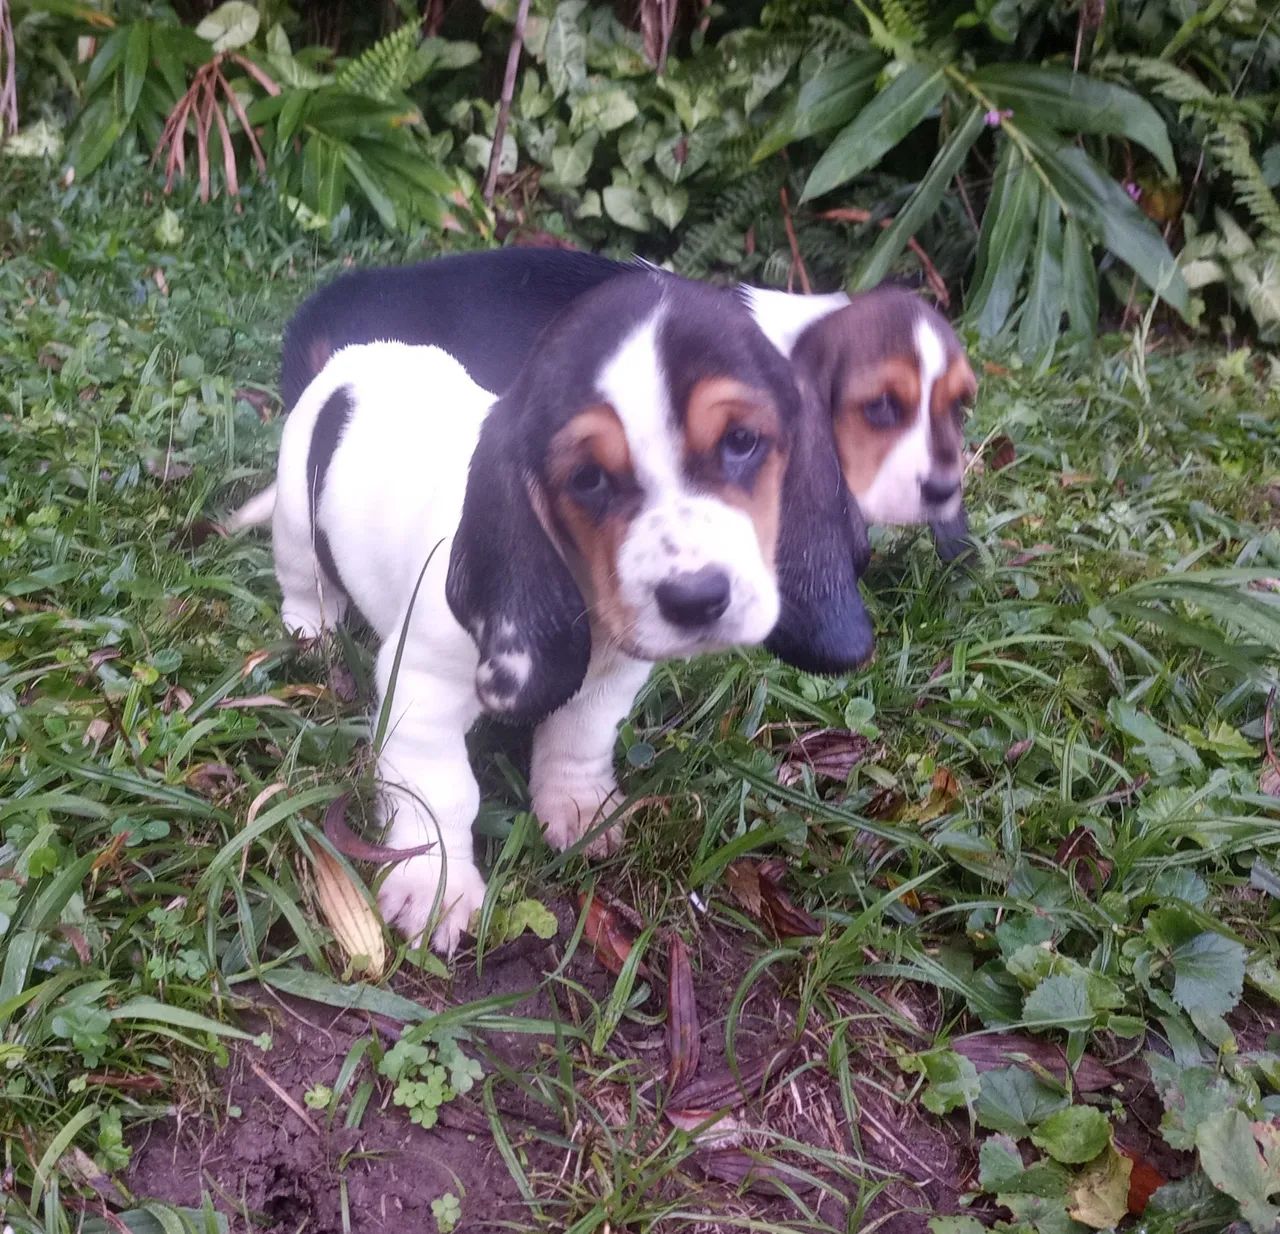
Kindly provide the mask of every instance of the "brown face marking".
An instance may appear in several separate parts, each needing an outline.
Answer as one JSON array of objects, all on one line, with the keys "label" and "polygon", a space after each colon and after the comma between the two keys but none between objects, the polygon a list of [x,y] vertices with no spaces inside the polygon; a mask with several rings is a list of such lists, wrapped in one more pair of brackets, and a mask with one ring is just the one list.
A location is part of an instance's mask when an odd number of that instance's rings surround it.
[{"label": "brown face marking", "polygon": [[568,540],[566,555],[589,607],[607,631],[620,640],[636,618],[618,592],[617,556],[629,523],[631,511],[616,506],[597,519],[567,492],[571,477],[582,465],[598,465],[620,489],[635,488],[629,443],[623,425],[612,407],[602,404],[586,408],[562,427],[551,440],[547,456],[551,520],[560,534],[552,536],[559,541]]},{"label": "brown face marking", "polygon": [[[954,466],[961,450],[961,433],[949,414],[956,397],[971,394],[977,383],[951,326],[915,294],[896,288],[882,288],[852,298],[850,305],[817,321],[799,338],[791,358],[800,383],[831,410],[836,448],[848,488],[858,498],[868,493],[888,455],[920,414],[920,373],[915,348],[915,324],[927,319],[942,340],[949,362],[944,374],[935,382],[930,399],[931,449],[938,464]],[[891,424],[869,422],[865,411],[885,393],[895,397],[902,417]]]},{"label": "brown face marking", "polygon": [[[772,568],[777,545],[782,479],[785,470],[786,452],[779,444],[780,429],[777,408],[764,392],[728,377],[718,376],[697,381],[689,395],[684,414],[684,447],[689,470],[702,476],[705,487],[729,506],[744,511],[753,521],[763,558]],[[719,475],[713,459],[726,434],[736,428],[746,429],[766,440],[769,453],[752,476],[750,490]]]},{"label": "brown face marking", "polygon": [[[866,370],[855,370],[849,374],[834,416],[835,442],[846,484],[857,498],[870,489],[885,459],[915,422],[919,414],[920,378],[914,359],[892,357]],[[889,428],[868,421],[867,408],[886,396],[894,400],[900,412],[900,419]]]}]

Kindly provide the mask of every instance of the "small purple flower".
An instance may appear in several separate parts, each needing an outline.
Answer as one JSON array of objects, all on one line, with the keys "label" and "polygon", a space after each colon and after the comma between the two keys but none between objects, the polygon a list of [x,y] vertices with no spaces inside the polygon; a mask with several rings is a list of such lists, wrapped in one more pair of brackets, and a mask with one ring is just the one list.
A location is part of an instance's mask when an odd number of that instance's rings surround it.
[{"label": "small purple flower", "polygon": [[985,123],[988,127],[999,127],[1003,121],[1013,117],[1014,113],[1012,109],[997,110],[993,109],[985,113],[984,119]]},{"label": "small purple flower", "polygon": [[1126,192],[1131,199],[1136,202],[1140,200],[1142,196],[1142,189],[1138,184],[1132,181],[1126,181],[1122,183]]}]

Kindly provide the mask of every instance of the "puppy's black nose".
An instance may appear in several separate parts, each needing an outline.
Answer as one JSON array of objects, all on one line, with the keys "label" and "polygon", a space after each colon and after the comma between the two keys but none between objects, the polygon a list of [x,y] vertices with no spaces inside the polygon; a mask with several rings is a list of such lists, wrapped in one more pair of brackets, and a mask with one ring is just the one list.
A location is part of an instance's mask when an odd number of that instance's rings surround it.
[{"label": "puppy's black nose", "polygon": [[943,481],[927,480],[921,486],[922,496],[926,503],[933,505],[941,505],[949,501],[956,495],[960,488],[960,480],[950,481]]},{"label": "puppy's black nose", "polygon": [[706,566],[697,571],[676,575],[655,587],[655,597],[662,616],[673,625],[688,628],[709,625],[724,614],[730,603],[730,579],[724,570],[714,566]]}]

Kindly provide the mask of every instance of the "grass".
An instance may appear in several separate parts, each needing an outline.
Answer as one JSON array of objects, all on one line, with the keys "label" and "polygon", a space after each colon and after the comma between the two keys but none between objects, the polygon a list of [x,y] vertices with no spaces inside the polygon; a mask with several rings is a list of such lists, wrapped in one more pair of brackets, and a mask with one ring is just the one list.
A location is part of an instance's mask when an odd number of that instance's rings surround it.
[{"label": "grass", "polygon": [[[405,256],[382,241],[299,238],[264,202],[184,208],[171,220],[128,179],[65,191],[7,172],[0,237],[0,1085],[0,1222],[16,1230],[373,1229],[392,1193],[421,1229],[899,1231],[1057,1233],[1136,1221],[1153,1234],[1268,1226],[1279,1202],[1279,768],[1264,749],[1280,632],[1280,400],[1275,359],[1138,335],[1101,338],[1095,354],[1028,369],[988,363],[972,428],[971,508],[981,550],[969,572],[943,567],[915,533],[882,533],[866,589],[880,638],[875,664],[848,680],[809,679],[755,654],[660,668],[619,740],[633,816],[627,849],[600,868],[548,851],[526,813],[517,755],[490,733],[478,743],[487,800],[477,829],[493,872],[482,945],[450,971],[401,947],[382,982],[358,982],[319,914],[308,852],[330,803],[362,775],[368,653],[353,645],[300,655],[281,635],[267,543],[191,535],[264,478],[277,429],[254,406],[274,386],[280,326],[304,293],[342,264]],[[404,1151],[427,1153],[414,1181],[385,1174]],[[266,1144],[273,1175],[242,1154]]]}]

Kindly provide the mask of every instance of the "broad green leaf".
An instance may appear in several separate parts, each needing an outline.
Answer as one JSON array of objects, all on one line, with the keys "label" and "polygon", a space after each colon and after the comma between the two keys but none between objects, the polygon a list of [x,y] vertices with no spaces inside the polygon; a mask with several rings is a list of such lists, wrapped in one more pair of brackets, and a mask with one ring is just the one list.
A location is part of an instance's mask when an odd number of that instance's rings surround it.
[{"label": "broad green leaf", "polygon": [[1003,1135],[995,1135],[983,1142],[979,1151],[979,1184],[985,1190],[993,1193],[1030,1195],[1051,1198],[1065,1195],[1067,1186],[1068,1173],[1053,1161],[1039,1161],[1025,1166],[1014,1141]]},{"label": "broad green leaf", "polygon": [[196,34],[210,42],[215,52],[223,52],[238,49],[250,43],[256,34],[260,23],[260,16],[257,8],[244,0],[228,0],[202,20],[196,28]]},{"label": "broad green leaf", "polygon": [[353,180],[357,183],[385,227],[390,231],[398,230],[399,219],[394,203],[356,151],[350,147],[343,147],[341,152],[344,163]]},{"label": "broad green leaf", "polygon": [[1012,1066],[982,1073],[976,1112],[979,1123],[989,1129],[1022,1138],[1051,1114],[1067,1105],[1069,1099],[1022,1067]]},{"label": "broad green leaf", "polygon": [[922,1097],[922,1103],[933,1113],[941,1115],[962,1107],[972,1107],[977,1101],[980,1091],[978,1074],[972,1061],[952,1050],[939,1048],[902,1059],[901,1065],[904,1070],[921,1073],[927,1078],[928,1084]]},{"label": "broad green leaf", "polygon": [[986,1234],[987,1227],[975,1218],[965,1215],[959,1216],[944,1216],[930,1218],[929,1227],[930,1234]]},{"label": "broad green leaf", "polygon": [[1049,976],[1026,997],[1023,1010],[1023,1018],[1026,1026],[1038,1029],[1053,1028],[1076,1029],[1089,1027],[1094,1022],[1095,1014],[1085,979],[1078,973],[1064,974]]},{"label": "broad green leaf", "polygon": [[921,181],[859,266],[851,284],[854,291],[870,290],[884,280],[895,261],[912,237],[933,214],[984,126],[983,113],[976,105],[946,141]]},{"label": "broad green leaf", "polygon": [[645,187],[653,217],[664,224],[669,230],[673,230],[682,220],[688,209],[689,199],[687,190],[679,186],[667,186],[655,177],[646,177]]},{"label": "broad green leaf", "polygon": [[1200,922],[1184,908],[1170,907],[1152,911],[1146,921],[1146,934],[1155,946],[1170,955],[1174,974],[1173,999],[1187,1011],[1201,1011],[1220,1016],[1225,1015],[1237,1005],[1242,993],[1247,952],[1242,944],[1213,931],[1204,930]]},{"label": "broad green leaf", "polygon": [[569,189],[578,187],[585,181],[590,170],[598,136],[595,132],[587,132],[571,144],[559,144],[552,150],[551,173],[547,180],[551,186]]},{"label": "broad green leaf", "polygon": [[86,96],[92,95],[96,90],[111,78],[125,55],[130,35],[131,27],[123,26],[109,34],[97,49],[89,63],[89,67],[85,77],[84,89]]},{"label": "broad green leaf", "polygon": [[1067,217],[1063,229],[1063,247],[1062,252],[1063,284],[1069,328],[1067,337],[1071,341],[1091,340],[1095,336],[1099,304],[1096,267],[1086,235],[1076,218]]},{"label": "broad green leaf", "polygon": [[1030,250],[1041,189],[1040,183],[1026,164],[1014,143],[1005,137],[991,197],[984,213],[975,270],[976,287],[969,300],[967,314],[983,338],[991,338],[1003,327],[1013,306]]},{"label": "broad green leaf", "polygon": [[815,165],[806,183],[801,200],[808,200],[834,189],[874,165],[903,139],[940,101],[945,91],[945,78],[942,70],[910,65],[896,77],[839,133]]},{"label": "broad green leaf", "polygon": [[1154,224],[1138,208],[1121,187],[1082,150],[1063,141],[1048,130],[1027,131],[1023,130],[1033,147],[1037,159],[1055,191],[1070,212],[1093,237],[1130,266],[1146,285],[1184,316],[1189,308],[1188,290],[1177,263]]},{"label": "broad green leaf", "polygon": [[133,115],[146,80],[150,51],[150,25],[146,22],[138,22],[130,27],[124,60],[124,119],[126,123]]},{"label": "broad green leaf", "polygon": [[1152,104],[1125,87],[1060,67],[1005,63],[988,66],[973,74],[973,80],[1000,108],[1014,111],[1014,124],[1027,120],[1065,132],[1123,136],[1145,148],[1156,157],[1167,177],[1176,175],[1176,166],[1165,123]]},{"label": "broad green leaf", "polygon": [[1063,315],[1066,310],[1066,290],[1064,286],[1062,217],[1058,204],[1050,194],[1042,193],[1036,231],[1035,247],[1032,254],[1030,283],[1019,326],[1018,343],[1021,354],[1029,358],[1041,356],[1052,349],[1058,339]]},{"label": "broad green leaf", "polygon": [[1091,1106],[1072,1105],[1051,1115],[1032,1132],[1032,1143],[1045,1151],[1055,1160],[1067,1164],[1082,1164],[1096,1158],[1110,1141],[1110,1124],[1101,1110]]},{"label": "broad green leaf", "polygon": [[575,133],[597,135],[611,132],[627,124],[640,113],[634,98],[621,86],[609,85],[584,92],[574,97],[571,112],[571,128]]},{"label": "broad green leaf", "polygon": [[154,1026],[162,1026],[191,1029],[226,1038],[250,1041],[254,1039],[252,1035],[238,1028],[212,1019],[195,1012],[145,997],[138,997],[120,1006],[110,1009],[107,1013],[111,1020],[142,1021]]},{"label": "broad green leaf", "polygon": [[1280,1224],[1280,1209],[1272,1200],[1280,1191],[1280,1145],[1275,1128],[1262,1124],[1254,1124],[1238,1109],[1220,1112],[1196,1127],[1195,1138],[1202,1168],[1214,1185],[1237,1201],[1242,1215],[1255,1231],[1274,1231]]},{"label": "broad green leaf", "polygon": [[[100,166],[115,146],[123,130],[123,123],[116,115],[109,97],[104,97],[94,101],[81,115],[77,121],[75,134],[68,151],[68,161],[81,179],[85,178]],[[6,590],[12,593],[13,589],[10,585]]]},{"label": "broad green leaf", "polygon": [[770,127],[753,155],[753,161],[761,161],[789,144],[845,124],[861,109],[873,93],[876,78],[884,66],[884,58],[876,52],[854,52],[835,63],[825,66],[801,85],[794,99]]},{"label": "broad green leaf", "polygon": [[548,26],[543,52],[548,82],[557,98],[564,96],[571,88],[582,85],[586,78],[586,41],[578,21],[586,5],[585,0],[558,0]]},{"label": "broad green leaf", "polygon": [[636,231],[646,230],[649,221],[645,209],[645,197],[638,188],[626,185],[611,185],[602,190],[604,212],[615,222]]}]

